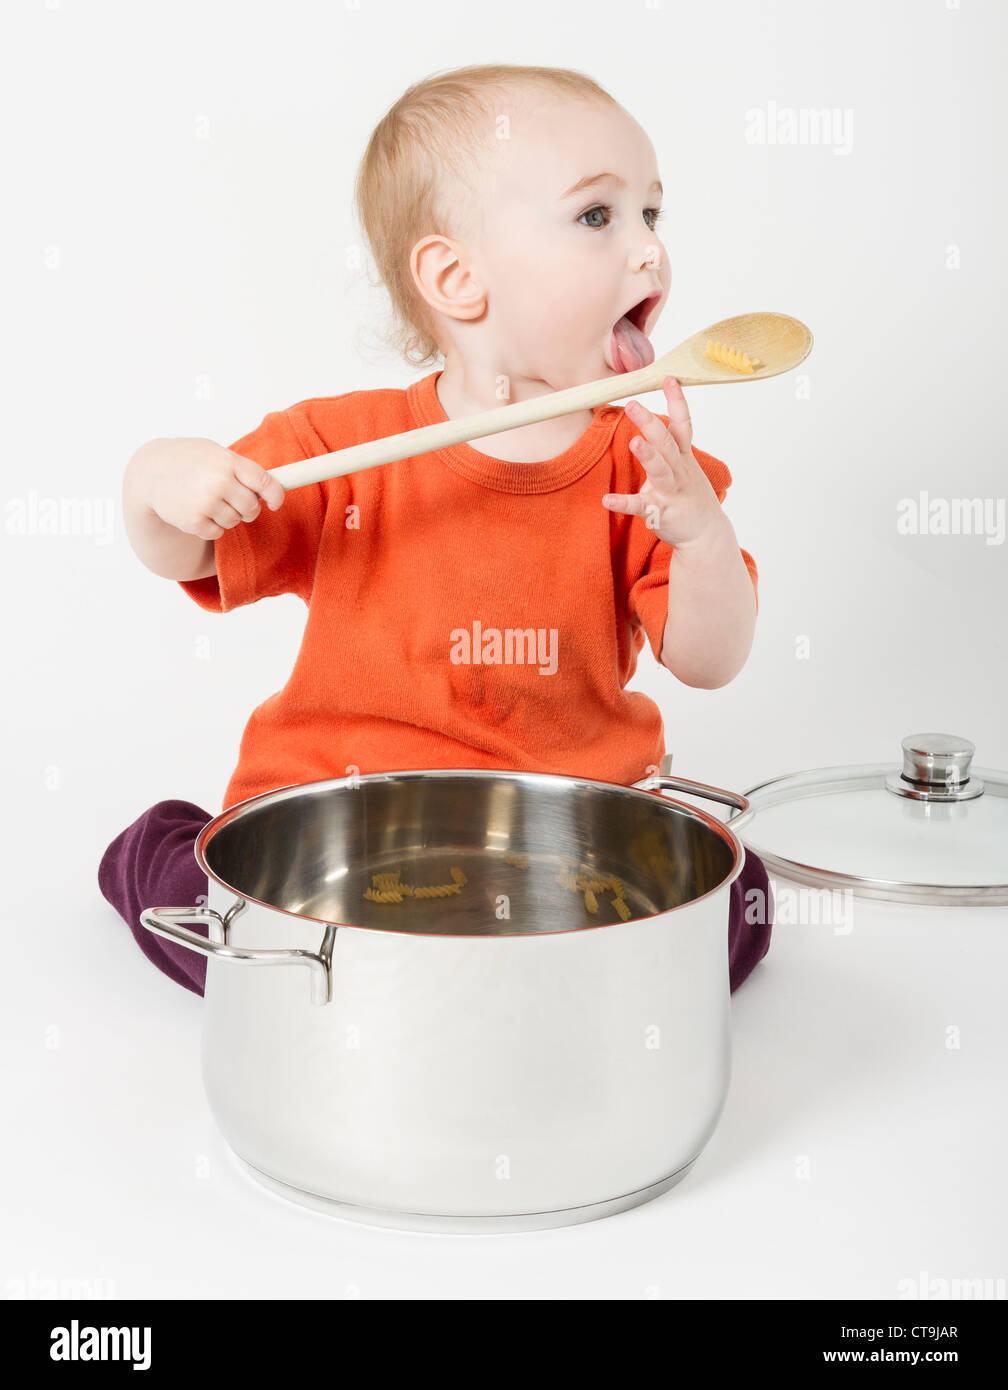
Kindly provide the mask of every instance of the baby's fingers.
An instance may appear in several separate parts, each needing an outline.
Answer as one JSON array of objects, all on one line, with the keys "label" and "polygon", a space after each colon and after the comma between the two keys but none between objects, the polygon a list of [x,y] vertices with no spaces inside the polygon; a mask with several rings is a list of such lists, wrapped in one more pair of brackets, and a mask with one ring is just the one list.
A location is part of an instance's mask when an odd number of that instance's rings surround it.
[{"label": "baby's fingers", "polygon": [[644,515],[647,504],[646,500],[639,494],[605,494],[602,498],[602,503],[607,509],[625,514],[640,516]]},{"label": "baby's fingers", "polygon": [[223,491],[220,501],[221,507],[233,513],[235,519],[228,523],[221,520],[220,516],[214,512],[210,513],[218,523],[224,525],[234,525],[239,520],[249,523],[257,518],[261,510],[261,501],[256,492],[236,481],[232,481]]},{"label": "baby's fingers", "polygon": [[280,483],[265,469],[255,461],[233,453],[235,478],[260,498],[275,512],[282,504],[286,494]]},{"label": "baby's fingers", "polygon": [[[204,528],[210,530],[214,527],[219,528],[221,535],[226,530],[232,529],[245,519],[225,498],[221,498],[210,506],[201,523]],[[218,535],[206,535],[205,539],[217,539]],[[203,535],[202,531],[197,533]]]}]

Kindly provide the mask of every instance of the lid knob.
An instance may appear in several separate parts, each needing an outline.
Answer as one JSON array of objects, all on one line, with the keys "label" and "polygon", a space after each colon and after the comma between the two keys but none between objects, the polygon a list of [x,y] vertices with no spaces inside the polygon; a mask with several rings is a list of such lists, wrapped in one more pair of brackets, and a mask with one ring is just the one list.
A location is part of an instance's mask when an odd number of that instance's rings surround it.
[{"label": "lid knob", "polygon": [[934,733],[906,736],[902,741],[903,759],[902,775],[908,780],[928,786],[954,786],[969,779],[969,771],[975,745],[968,739]]},{"label": "lid knob", "polygon": [[971,799],[983,793],[983,783],[970,778],[970,768],[975,746],[969,739],[938,733],[923,733],[904,737],[902,741],[903,766],[900,776],[887,778],[887,788],[902,795],[922,800],[939,800],[946,801]]}]

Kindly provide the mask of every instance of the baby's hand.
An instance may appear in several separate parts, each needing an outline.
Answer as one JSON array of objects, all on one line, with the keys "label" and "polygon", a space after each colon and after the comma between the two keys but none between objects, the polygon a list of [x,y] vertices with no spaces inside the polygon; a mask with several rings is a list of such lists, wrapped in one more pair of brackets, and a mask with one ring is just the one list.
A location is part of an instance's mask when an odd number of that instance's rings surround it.
[{"label": "baby's hand", "polygon": [[200,438],[162,439],[144,447],[143,476],[139,495],[152,512],[173,528],[211,542],[241,522],[251,522],[259,515],[263,501],[275,512],[285,500],[284,488],[259,464],[209,440]]},{"label": "baby's hand", "polygon": [[682,388],[674,377],[668,376],[661,382],[668,404],[669,428],[637,402],[632,400],[625,408],[626,414],[642,433],[630,440],[630,448],[648,476],[637,494],[606,494],[601,501],[610,510],[643,517],[661,540],[672,546],[689,546],[715,529],[725,517],[713,487],[692,452],[692,425]]}]

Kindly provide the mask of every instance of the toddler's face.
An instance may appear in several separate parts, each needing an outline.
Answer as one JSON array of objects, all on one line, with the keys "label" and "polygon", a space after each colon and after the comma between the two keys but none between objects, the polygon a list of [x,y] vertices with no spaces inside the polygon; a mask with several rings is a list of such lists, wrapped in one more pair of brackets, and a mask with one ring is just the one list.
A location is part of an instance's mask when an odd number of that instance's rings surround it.
[{"label": "toddler's face", "polygon": [[[496,371],[548,384],[553,390],[639,367],[653,360],[653,348],[624,327],[614,338],[613,327],[628,311],[639,329],[650,333],[669,295],[670,277],[666,253],[654,227],[661,197],[655,153],[644,131],[623,109],[587,101],[529,96],[509,110],[509,137],[497,140],[481,170],[466,239],[473,270],[488,296],[485,320],[466,328],[483,330],[478,337],[457,339],[464,357],[468,340],[481,364],[493,363]],[[606,175],[588,186],[584,180]]]}]

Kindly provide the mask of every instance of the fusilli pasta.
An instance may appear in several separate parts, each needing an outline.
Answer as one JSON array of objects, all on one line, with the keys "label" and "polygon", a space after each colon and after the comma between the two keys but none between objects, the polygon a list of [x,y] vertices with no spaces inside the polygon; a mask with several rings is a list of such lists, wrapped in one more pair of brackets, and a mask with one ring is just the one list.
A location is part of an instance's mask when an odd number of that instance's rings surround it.
[{"label": "fusilli pasta", "polygon": [[706,349],[705,356],[712,360],[735,369],[741,372],[752,373],[759,364],[756,359],[751,359],[748,354],[737,349],[727,347],[723,344],[708,340]]}]

